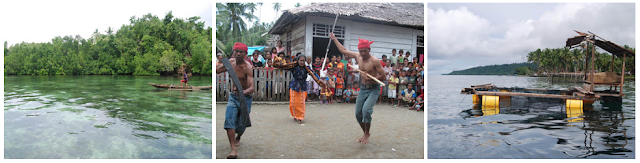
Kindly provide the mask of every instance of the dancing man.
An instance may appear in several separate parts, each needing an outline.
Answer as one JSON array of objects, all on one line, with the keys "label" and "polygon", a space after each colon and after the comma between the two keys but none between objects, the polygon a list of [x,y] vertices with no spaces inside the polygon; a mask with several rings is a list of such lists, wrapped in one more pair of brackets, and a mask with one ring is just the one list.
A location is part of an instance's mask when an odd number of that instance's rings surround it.
[{"label": "dancing man", "polygon": [[[244,95],[248,113],[250,113],[251,109],[252,96],[250,95],[254,92],[253,79],[253,68],[252,64],[244,59],[247,55],[248,46],[238,42],[234,44],[232,55],[233,57],[229,60],[239,80],[244,90],[238,90],[234,85],[233,90],[229,95],[225,116],[224,130],[226,129],[231,148],[231,152],[226,157],[229,158],[234,159],[238,157],[238,153],[235,146],[239,146],[241,136],[242,136],[246,128],[241,121],[240,113],[240,103],[238,99],[238,95]],[[227,71],[223,65],[219,65],[216,69],[216,73],[222,73]]]},{"label": "dancing man", "polygon": [[[361,78],[360,93],[356,100],[356,118],[362,129],[364,134],[357,142],[364,144],[368,143],[370,135],[369,131],[371,126],[373,107],[375,103],[380,95],[380,85],[374,80],[361,72]],[[385,81],[385,74],[379,59],[370,54],[371,49],[370,45],[374,41],[359,39],[358,48],[358,52],[353,52],[348,50],[338,41],[333,33],[331,33],[330,37],[341,53],[355,59],[358,64],[360,69],[381,81]]]}]

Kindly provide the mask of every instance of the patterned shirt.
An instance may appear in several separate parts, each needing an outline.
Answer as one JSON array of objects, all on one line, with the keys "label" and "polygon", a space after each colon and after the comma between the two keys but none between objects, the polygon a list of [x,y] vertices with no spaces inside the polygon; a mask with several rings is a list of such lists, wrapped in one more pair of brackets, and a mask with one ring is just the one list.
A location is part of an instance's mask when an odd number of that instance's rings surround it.
[{"label": "patterned shirt", "polygon": [[286,70],[290,70],[293,77],[289,86],[289,88],[295,91],[302,92],[307,91],[307,85],[306,80],[307,76],[307,72],[304,68],[299,66],[296,66],[294,67]]}]

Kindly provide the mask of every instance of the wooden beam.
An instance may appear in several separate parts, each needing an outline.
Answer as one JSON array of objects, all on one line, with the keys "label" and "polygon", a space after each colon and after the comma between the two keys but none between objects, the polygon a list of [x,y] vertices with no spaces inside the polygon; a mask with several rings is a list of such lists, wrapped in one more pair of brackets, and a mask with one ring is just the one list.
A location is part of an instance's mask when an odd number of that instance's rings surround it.
[{"label": "wooden beam", "polygon": [[550,94],[543,94],[529,93],[509,92],[496,92],[482,91],[478,91],[474,94],[478,95],[482,95],[501,96],[515,96],[530,97],[547,98],[566,99],[570,99],[589,100],[594,100],[593,98],[589,98],[584,96],[562,95]]},{"label": "wooden beam", "polygon": [[492,85],[490,84],[492,83],[487,83],[487,84],[473,85],[470,87],[484,87]]},{"label": "wooden beam", "polygon": [[597,98],[599,98],[603,96],[619,97],[623,97],[621,96],[623,95],[617,94],[603,93],[597,93],[595,94]]},{"label": "wooden beam", "polygon": [[588,94],[588,92],[586,92],[583,88],[579,87],[575,87],[576,90],[583,94]]}]

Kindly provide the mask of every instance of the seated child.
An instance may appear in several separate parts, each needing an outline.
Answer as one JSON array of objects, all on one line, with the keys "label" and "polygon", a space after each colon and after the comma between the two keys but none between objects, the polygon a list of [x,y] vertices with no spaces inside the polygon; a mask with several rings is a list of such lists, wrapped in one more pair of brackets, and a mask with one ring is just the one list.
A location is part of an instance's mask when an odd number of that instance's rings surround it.
[{"label": "seated child", "polygon": [[352,97],[353,91],[352,93],[351,85],[347,85],[347,88],[343,91],[343,95],[344,97],[345,103],[350,103],[350,101],[354,101]]},{"label": "seated child", "polygon": [[[408,84],[408,87],[401,92],[401,97],[404,103],[405,103],[404,107],[409,107],[408,105],[414,102],[414,100],[416,96],[415,92],[412,88],[412,84]],[[408,109],[412,110],[414,109],[410,108]]]},{"label": "seated child", "polygon": [[352,88],[352,98],[354,99],[353,101],[355,104],[355,99],[357,99],[360,89],[357,82],[352,84],[354,84],[354,86]]},{"label": "seated child", "polygon": [[[417,110],[415,111],[418,111],[423,110],[424,106],[424,104],[423,100],[424,94],[419,95],[421,96],[416,97],[416,100],[413,106],[411,107],[415,109]],[[411,108],[410,110],[412,110]]]}]

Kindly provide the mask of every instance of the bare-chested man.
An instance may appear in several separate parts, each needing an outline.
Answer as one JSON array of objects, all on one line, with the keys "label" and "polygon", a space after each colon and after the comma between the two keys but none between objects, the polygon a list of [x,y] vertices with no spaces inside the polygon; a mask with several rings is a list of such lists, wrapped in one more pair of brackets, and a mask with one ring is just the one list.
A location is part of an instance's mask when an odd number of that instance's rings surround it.
[{"label": "bare-chested man", "polygon": [[[361,79],[360,92],[356,100],[356,118],[358,122],[363,130],[364,135],[356,141],[363,144],[367,144],[370,136],[369,130],[371,125],[371,115],[373,111],[373,107],[375,103],[380,95],[380,85],[374,80],[363,74],[361,74]],[[348,50],[336,39],[334,34],[331,32],[330,37],[336,45],[340,52],[352,58],[355,58],[361,70],[375,77],[381,81],[385,81],[385,74],[379,59],[370,54],[370,45],[373,41],[370,42],[366,40],[360,39],[358,46],[359,52],[353,52]]]},{"label": "bare-chested man", "polygon": [[[254,92],[253,79],[253,65],[244,59],[247,55],[247,45],[238,42],[234,44],[232,55],[233,56],[229,61],[232,65],[235,72],[243,88],[242,93],[245,97],[245,101],[247,106],[247,110],[250,114],[251,109],[252,97],[250,95]],[[234,85],[230,94],[227,105],[225,116],[224,130],[226,129],[231,148],[231,152],[227,156],[227,158],[237,158],[238,154],[235,147],[239,145],[240,139],[246,128],[244,125],[237,123],[240,116],[239,112],[240,106],[237,96],[238,90]],[[227,71],[223,65],[216,66],[216,73],[221,73]],[[236,133],[238,134],[236,138]]]}]

